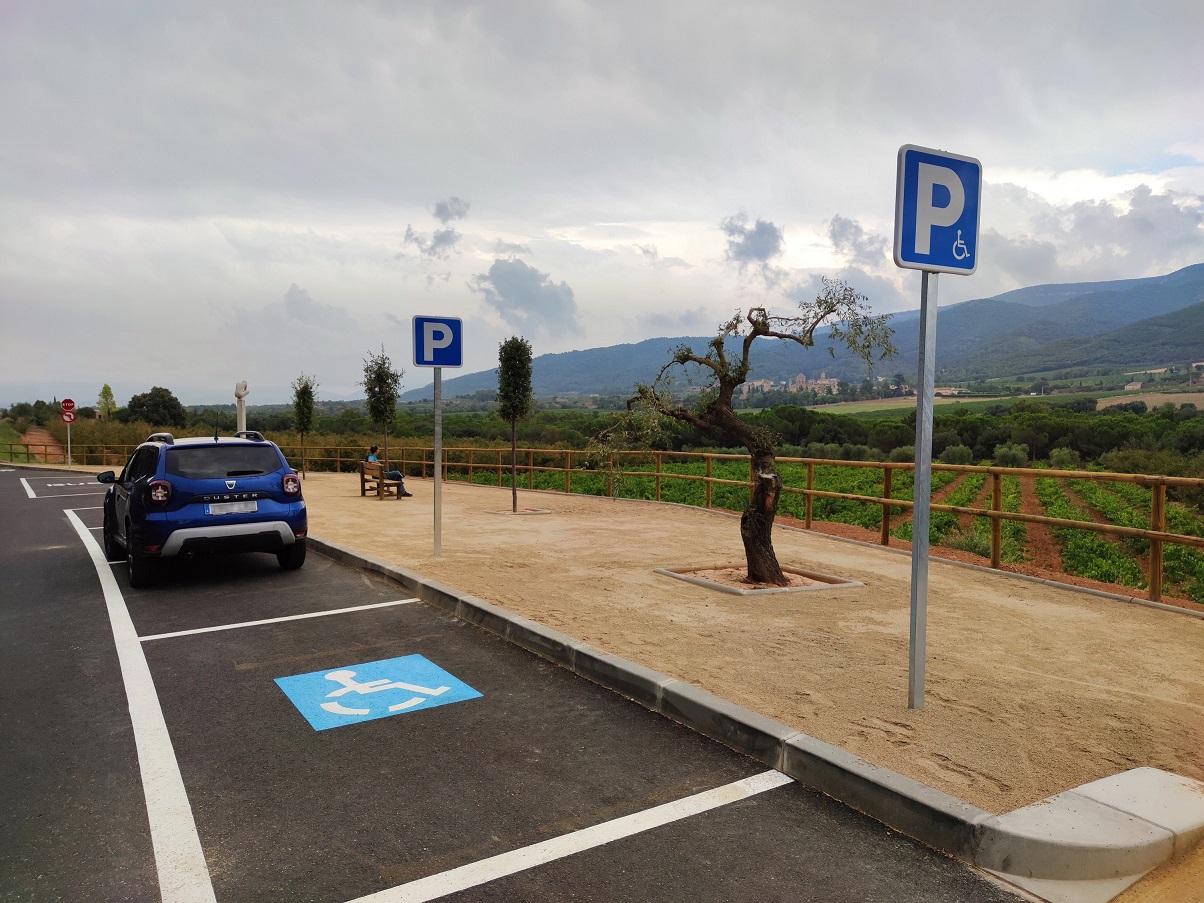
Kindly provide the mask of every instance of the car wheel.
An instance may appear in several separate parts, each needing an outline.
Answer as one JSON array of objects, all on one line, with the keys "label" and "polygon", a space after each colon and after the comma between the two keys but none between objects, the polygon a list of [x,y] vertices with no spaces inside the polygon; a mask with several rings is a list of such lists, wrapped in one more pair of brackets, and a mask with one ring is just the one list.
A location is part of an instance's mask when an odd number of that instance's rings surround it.
[{"label": "car wheel", "polygon": [[115,527],[111,519],[110,515],[106,512],[104,519],[103,532],[103,548],[106,559],[110,562],[118,561],[122,558],[121,550],[116,541],[115,535]]},{"label": "car wheel", "polygon": [[130,584],[132,588],[142,588],[152,584],[155,574],[157,561],[150,557],[134,554],[132,547],[133,543],[129,542],[131,547],[126,553],[127,571]]},{"label": "car wheel", "polygon": [[300,569],[304,563],[307,551],[305,539],[298,539],[290,546],[276,553],[277,559],[282,569],[289,570]]}]

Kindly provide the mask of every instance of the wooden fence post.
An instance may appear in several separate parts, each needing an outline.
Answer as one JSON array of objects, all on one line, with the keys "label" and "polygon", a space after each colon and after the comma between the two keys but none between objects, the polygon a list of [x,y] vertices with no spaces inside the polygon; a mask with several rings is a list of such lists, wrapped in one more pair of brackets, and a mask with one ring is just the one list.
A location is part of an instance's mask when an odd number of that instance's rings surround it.
[{"label": "wooden fence post", "polygon": [[705,458],[706,462],[705,499],[705,507],[709,510],[712,506],[712,457],[708,453]]},{"label": "wooden fence post", "polygon": [[565,490],[566,494],[571,493],[571,456],[572,452],[569,450],[565,450]]},{"label": "wooden fence post", "polygon": [[656,456],[655,501],[661,501],[661,483],[662,463],[663,453],[657,451]]},{"label": "wooden fence post", "polygon": [[[882,507],[880,538],[880,544],[889,546],[890,530],[890,518],[891,506],[884,503]],[[884,466],[884,474],[882,495],[883,499],[890,499],[892,494],[892,482],[893,468],[889,466]]]},{"label": "wooden fence post", "polygon": [[[1002,531],[1002,518],[996,516],[991,518],[991,567],[997,569],[1001,567]],[[1002,473],[991,473],[992,479],[992,511],[998,515],[1002,510],[1002,483],[1003,477]]]},{"label": "wooden fence post", "polygon": [[[1150,549],[1149,596],[1152,601],[1160,601],[1162,596],[1163,570],[1163,541],[1159,539],[1150,539]],[[1166,532],[1166,486],[1164,482],[1158,482],[1153,486],[1150,522],[1151,531]]]},{"label": "wooden fence post", "polygon": [[814,489],[815,463],[812,461],[807,462],[807,470],[806,487],[808,492],[805,498],[805,528],[809,530],[812,528],[813,506],[813,497],[810,492]]}]

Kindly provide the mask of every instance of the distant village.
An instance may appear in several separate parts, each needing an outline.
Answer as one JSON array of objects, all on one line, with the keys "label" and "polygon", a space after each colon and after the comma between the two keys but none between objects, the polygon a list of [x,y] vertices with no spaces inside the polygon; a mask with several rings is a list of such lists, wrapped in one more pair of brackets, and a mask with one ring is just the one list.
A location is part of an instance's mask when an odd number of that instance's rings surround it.
[{"label": "distant village", "polygon": [[[839,395],[843,391],[840,379],[827,377],[825,371],[817,378],[809,378],[803,374],[799,374],[786,380],[777,381],[766,379],[751,380],[737,387],[738,398],[747,399],[752,395],[774,392],[786,392],[794,394],[813,392],[817,395]],[[890,383],[899,395],[914,395],[914,390],[910,385],[900,383],[885,376],[879,376],[874,379],[878,383]],[[933,392],[937,396],[953,396],[967,393],[967,389],[959,387],[936,387]],[[701,393],[702,387],[694,387],[692,391]]]}]

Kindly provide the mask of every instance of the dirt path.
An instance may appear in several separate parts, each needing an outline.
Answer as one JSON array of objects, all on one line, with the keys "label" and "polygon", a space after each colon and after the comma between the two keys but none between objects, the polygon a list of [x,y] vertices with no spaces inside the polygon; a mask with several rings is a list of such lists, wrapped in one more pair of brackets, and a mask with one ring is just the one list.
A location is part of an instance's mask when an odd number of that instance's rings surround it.
[{"label": "dirt path", "polygon": [[[968,507],[984,509],[989,509],[992,502],[992,481],[990,477],[984,479],[982,487],[975,498]],[[972,529],[975,518],[969,515],[958,514],[959,525],[963,532],[968,532]]]},{"label": "dirt path", "polygon": [[[1061,573],[1062,566],[1060,550],[1061,547],[1048,525],[1036,523],[1026,523],[1026,551],[1033,566],[1043,570]],[[1042,516],[1046,513],[1036,494],[1036,477],[1030,476],[1019,476],[1021,492],[1020,513]]]},{"label": "dirt path", "polygon": [[[940,504],[945,503],[949,496],[954,493],[966,478],[967,474],[960,474],[954,480],[932,493],[931,503]],[[902,510],[891,519],[891,531],[899,526],[912,520],[912,508]]]},{"label": "dirt path", "polygon": [[29,452],[39,463],[62,463],[66,460],[65,450],[47,430],[39,426],[30,426],[21,438],[21,442],[31,447]]}]

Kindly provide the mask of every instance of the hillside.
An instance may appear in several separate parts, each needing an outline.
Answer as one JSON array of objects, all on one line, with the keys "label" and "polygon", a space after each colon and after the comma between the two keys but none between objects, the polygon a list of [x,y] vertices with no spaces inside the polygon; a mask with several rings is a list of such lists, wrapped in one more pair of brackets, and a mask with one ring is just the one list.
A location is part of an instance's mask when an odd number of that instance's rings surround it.
[{"label": "hillside", "polygon": [[[1204,303],[1204,264],[1197,264],[1163,276],[1105,282],[1036,286],[939,308],[938,317],[937,367],[942,381],[965,380],[1039,372],[1084,365],[1150,365],[1204,359],[1204,328],[1195,309]],[[712,336],[652,338],[635,343],[538,356],[533,359],[533,389],[538,396],[573,394],[627,395],[637,382],[650,380],[681,343],[702,351]],[[845,380],[862,380],[867,373],[863,361],[844,351],[830,356],[826,339],[817,337],[816,347],[806,350],[792,343],[765,342],[756,350],[752,378],[782,381],[802,372],[812,379],[824,373]],[[917,368],[919,319],[916,311],[906,311],[891,318],[898,355],[874,368],[879,375],[901,372],[913,378]],[[490,370],[443,380],[443,392],[449,397],[496,389],[496,371]],[[412,401],[432,398],[431,385],[405,392],[401,400]]]}]

